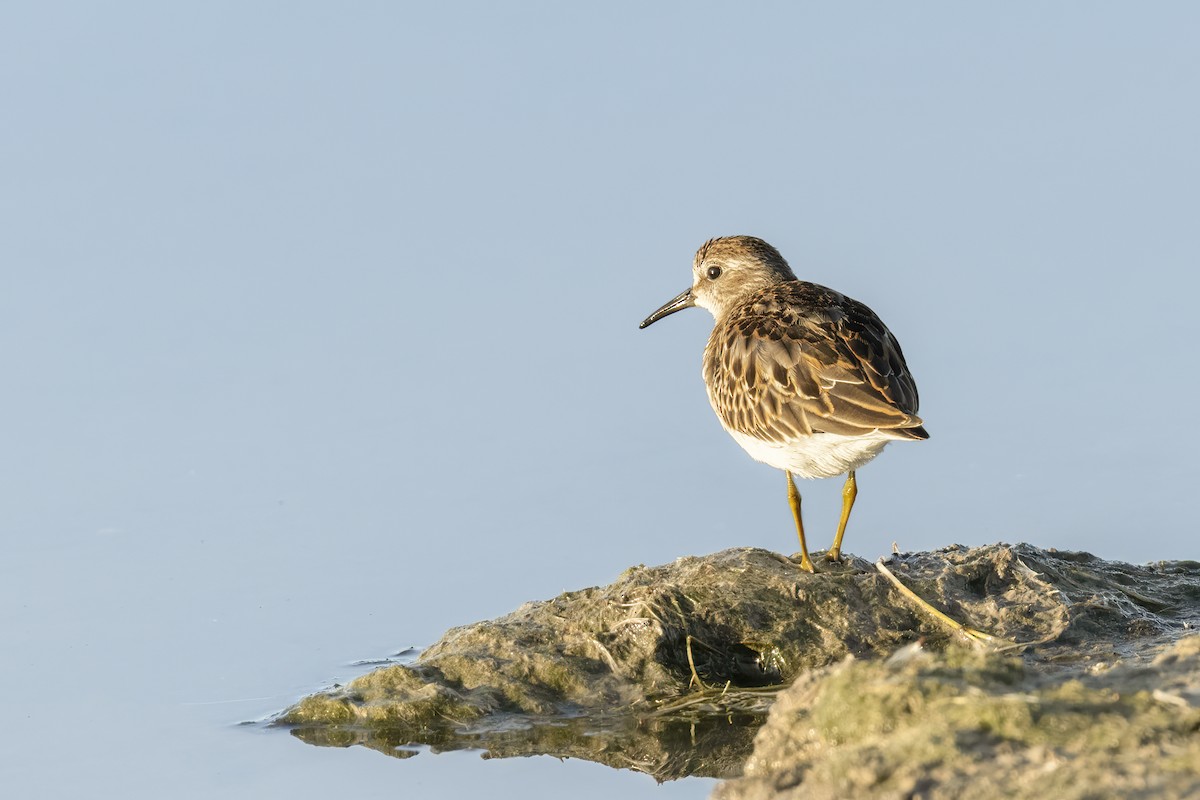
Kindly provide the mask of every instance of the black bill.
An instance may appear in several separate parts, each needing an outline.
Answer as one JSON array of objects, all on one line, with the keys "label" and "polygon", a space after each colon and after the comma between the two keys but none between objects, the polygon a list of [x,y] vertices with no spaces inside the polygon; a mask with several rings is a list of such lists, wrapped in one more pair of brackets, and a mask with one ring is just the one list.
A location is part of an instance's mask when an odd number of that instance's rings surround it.
[{"label": "black bill", "polygon": [[650,315],[639,325],[639,329],[643,329],[666,316],[687,308],[694,307],[695,301],[691,288],[689,288],[665,304]]}]

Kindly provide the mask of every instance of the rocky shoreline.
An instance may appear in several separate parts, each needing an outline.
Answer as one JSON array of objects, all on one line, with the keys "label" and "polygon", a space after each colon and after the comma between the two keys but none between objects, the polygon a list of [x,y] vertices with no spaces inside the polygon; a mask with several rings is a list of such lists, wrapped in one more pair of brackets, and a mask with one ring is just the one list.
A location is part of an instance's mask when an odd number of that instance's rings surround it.
[{"label": "rocky shoreline", "polygon": [[580,758],[648,773],[663,781],[694,774],[726,779],[713,795],[724,800],[778,797],[1039,797],[1050,791],[1065,798],[1122,794],[1185,797],[1200,791],[1200,562],[1169,562],[1137,566],[1021,544],[893,555],[884,565],[904,587],[950,617],[993,637],[985,644],[966,636],[900,591],[876,565],[851,557],[814,575],[800,571],[793,560],[761,549],[734,549],[656,567],[631,567],[613,583],[527,604],[504,617],[452,629],[411,664],[392,665],[301,700],[275,721],[309,743],[335,746],[364,745],[396,757],[411,756],[421,744],[439,750],[481,749],[489,758],[541,754]]}]

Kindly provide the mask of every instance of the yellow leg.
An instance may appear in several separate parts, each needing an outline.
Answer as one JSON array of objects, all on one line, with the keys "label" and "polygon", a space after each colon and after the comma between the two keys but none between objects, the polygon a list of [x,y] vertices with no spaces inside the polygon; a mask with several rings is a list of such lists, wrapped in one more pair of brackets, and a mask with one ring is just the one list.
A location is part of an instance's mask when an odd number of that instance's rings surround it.
[{"label": "yellow leg", "polygon": [[840,561],[841,547],[845,531],[851,511],[857,495],[857,488],[855,472],[850,470],[842,491],[843,502],[841,514],[837,531],[833,545],[826,555],[827,560],[836,562]]},{"label": "yellow leg", "polygon": [[811,573],[815,571],[807,549],[801,513],[801,498],[794,481],[791,473],[785,470],[787,477],[789,502],[794,518],[798,534],[802,558],[800,568]]}]

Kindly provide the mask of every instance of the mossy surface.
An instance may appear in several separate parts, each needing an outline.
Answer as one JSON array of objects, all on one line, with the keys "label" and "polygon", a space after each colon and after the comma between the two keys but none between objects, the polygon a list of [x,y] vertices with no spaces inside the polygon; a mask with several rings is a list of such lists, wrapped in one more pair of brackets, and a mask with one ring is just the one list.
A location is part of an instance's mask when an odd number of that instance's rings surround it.
[{"label": "mossy surface", "polygon": [[[1026,667],[1018,658],[983,653],[961,658],[914,649],[892,659],[869,662],[854,659],[809,673],[780,695],[740,779],[720,785],[714,795],[719,800],[756,800],[760,798],[1015,798],[1200,797],[1200,636],[1192,636],[1170,646],[1148,664],[1136,661],[1071,677],[1059,670],[1050,674]],[[1166,689],[1138,689],[1149,674]]]},{"label": "mossy surface", "polygon": [[[939,622],[904,599],[872,565],[851,557],[814,575],[799,571],[793,560],[759,549],[735,549],[661,566],[628,568],[614,583],[524,605],[507,616],[450,630],[412,664],[389,666],[295,704],[277,720],[308,742],[337,746],[359,744],[405,758],[416,744],[440,749],[479,748],[494,757],[543,754],[584,758],[669,778],[689,775],[736,777],[751,754],[753,737],[780,695],[743,780],[723,786],[728,797],[762,797],[803,785],[805,791],[823,786],[880,788],[883,797],[900,786],[908,764],[916,775],[937,774],[968,758],[1014,760],[1020,751],[1051,753],[1059,761],[1080,752],[1114,752],[1149,735],[1129,720],[1176,725],[1177,737],[1158,760],[1187,775],[1187,723],[1179,715],[1196,706],[1186,675],[1199,655],[1170,649],[1160,662],[1151,659],[1200,623],[1200,564],[1187,561],[1138,567],[1027,546],[997,545],[894,556],[889,569],[922,597],[963,622],[1012,642],[1038,644],[989,655],[970,652]],[[785,745],[773,752],[762,742],[780,718]],[[783,753],[812,760],[786,765]],[[1122,688],[1098,682],[1107,677],[1123,681]]]}]

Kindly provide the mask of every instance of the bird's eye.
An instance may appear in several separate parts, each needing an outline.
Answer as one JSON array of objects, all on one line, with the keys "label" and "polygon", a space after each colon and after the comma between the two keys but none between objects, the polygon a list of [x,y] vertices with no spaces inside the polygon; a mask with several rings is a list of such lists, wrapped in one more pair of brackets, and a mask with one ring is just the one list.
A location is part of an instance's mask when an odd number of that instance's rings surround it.
[{"label": "bird's eye", "polygon": [[722,272],[721,268],[716,266],[708,267],[707,273],[707,277],[712,280],[718,279]]}]

